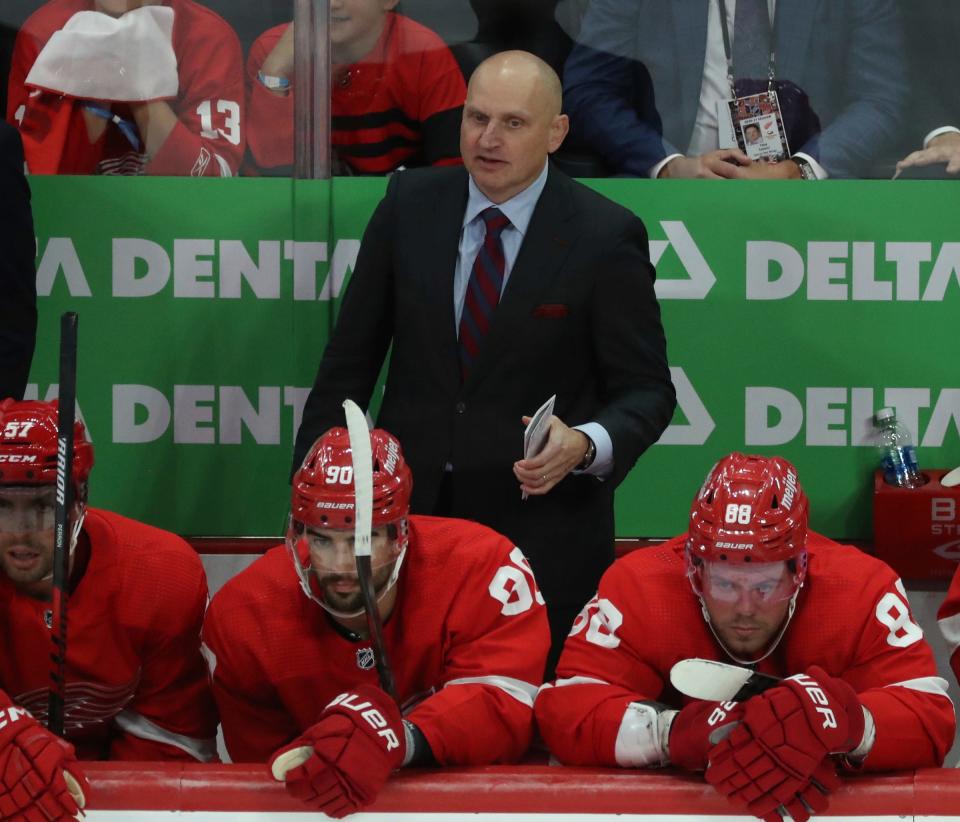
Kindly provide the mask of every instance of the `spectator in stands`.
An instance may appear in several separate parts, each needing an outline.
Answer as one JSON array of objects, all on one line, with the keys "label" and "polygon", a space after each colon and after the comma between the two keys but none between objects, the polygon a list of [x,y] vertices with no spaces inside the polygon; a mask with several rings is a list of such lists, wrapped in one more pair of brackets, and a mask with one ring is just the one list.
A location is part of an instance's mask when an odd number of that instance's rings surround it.
[{"label": "spectator in stands", "polygon": [[[957,83],[952,80],[960,66],[956,47],[960,39],[960,4],[943,2],[939,0],[915,0],[909,6],[909,13],[905,15],[905,30],[911,75],[911,94],[909,139],[903,145],[895,176],[899,177],[956,179],[960,173],[960,94]],[[920,149],[914,151],[921,135],[925,135]]]},{"label": "spectator in stands", "polygon": [[[571,118],[572,132],[600,154],[615,173],[634,176],[732,178],[793,178],[854,177],[868,174],[877,157],[894,142],[907,90],[901,58],[901,32],[896,0],[837,0],[812,4],[806,0],[716,0],[697,5],[643,0],[593,0],[587,10],[578,41],[565,66],[565,106]],[[773,68],[791,155],[778,163],[753,162],[739,149],[723,116],[734,80],[739,97],[766,91],[768,72]],[[732,78],[728,79],[728,59],[732,61]]]},{"label": "spectator in stands", "polygon": [[907,169],[934,166],[942,167],[943,174],[954,178],[960,175],[960,129],[953,126],[944,126],[932,132],[925,137],[922,149],[911,153],[897,163],[896,172],[896,177],[901,176]]},{"label": "spectator in stands", "polygon": [[[658,547],[637,551],[613,564],[573,626],[557,668],[558,679],[540,690],[535,707],[540,728],[553,753],[564,763],[630,767],[673,766],[706,773],[706,779],[740,810],[776,820],[782,806],[799,822],[827,809],[827,793],[838,784],[834,767],[876,771],[940,766],[952,743],[956,721],[945,681],[938,676],[933,654],[911,614],[902,583],[887,564],[807,530],[808,503],[793,466],[784,459],[732,453],[714,466],[691,504],[688,532]],[[721,674],[704,672],[684,682],[670,676],[676,662],[695,658],[735,663],[775,677],[788,677],[757,695],[738,695],[745,677],[725,691]]]},{"label": "spectator in stands", "polygon": [[[72,497],[68,579],[69,615],[65,663],[64,737],[75,746],[80,759],[208,761],[215,756],[216,712],[200,647],[200,628],[207,601],[206,577],[197,553],[178,536],[107,511],[87,507],[87,480],[93,464],[93,450],[81,422],[76,423],[71,479]],[[0,626],[0,687],[40,721],[46,721],[50,691],[54,531],[57,452],[57,403],[5,400],[0,403]],[[14,785],[10,778],[37,779],[49,785],[56,747],[38,761],[39,772],[29,776],[1,748],[11,738],[0,724],[0,807],[5,818],[57,819],[61,817],[14,816],[2,793]]]},{"label": "spectator in stands", "polygon": [[960,684],[960,566],[958,566],[945,599],[937,614],[940,630],[947,643],[948,651],[950,655],[949,661],[956,679]]},{"label": "spectator in stands", "polygon": [[475,43],[491,45],[493,51],[522,50],[538,55],[560,75],[573,43],[556,19],[558,0],[470,0],[470,5],[476,14],[478,29],[475,39]]},{"label": "spectator in stands", "polygon": [[26,386],[36,339],[37,319],[35,261],[35,236],[30,201],[31,194],[24,172],[23,150],[16,130],[0,121],[0,215],[0,306],[0,399],[11,397],[21,400]]},{"label": "spectator in stands", "polygon": [[[384,174],[400,167],[459,164],[458,131],[465,94],[464,78],[450,51],[435,33],[393,10],[399,0],[332,0],[330,38],[332,53],[332,142],[338,162],[334,169],[339,173]],[[288,173],[294,158],[293,116],[295,87],[294,64],[294,23],[268,29],[253,45],[246,65],[250,112],[250,149],[260,172]]]},{"label": "spectator in stands", "polygon": [[242,60],[238,38],[225,21],[193,0],[49,0],[27,20],[16,39],[8,90],[7,120],[19,125],[31,174],[124,174],[232,176],[238,171],[245,147]]},{"label": "spectator in stands", "polygon": [[[272,774],[296,797],[330,816],[341,817],[373,802],[393,770],[404,766],[489,764],[515,761],[527,750],[533,731],[533,704],[550,641],[546,610],[526,558],[511,540],[476,522],[408,515],[413,480],[396,438],[379,428],[369,433],[372,464],[371,579],[382,625],[383,659],[365,610],[354,552],[358,492],[354,491],[354,446],[346,428],[336,427],[323,434],[310,448],[292,483],[291,515],[286,540],[228,582],[212,600],[204,625],[204,639],[227,750],[234,761],[270,762]],[[373,670],[388,660],[390,675]]]}]

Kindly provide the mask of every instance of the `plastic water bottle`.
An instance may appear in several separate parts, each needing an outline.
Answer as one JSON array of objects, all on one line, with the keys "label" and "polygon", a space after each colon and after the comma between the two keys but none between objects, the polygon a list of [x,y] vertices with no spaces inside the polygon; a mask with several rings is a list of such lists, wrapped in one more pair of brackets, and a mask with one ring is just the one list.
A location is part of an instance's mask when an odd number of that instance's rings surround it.
[{"label": "plastic water bottle", "polygon": [[882,408],[875,414],[875,422],[877,430],[876,441],[885,481],[889,484],[902,487],[913,488],[923,485],[925,480],[920,471],[911,433],[897,421],[895,411],[891,408]]}]

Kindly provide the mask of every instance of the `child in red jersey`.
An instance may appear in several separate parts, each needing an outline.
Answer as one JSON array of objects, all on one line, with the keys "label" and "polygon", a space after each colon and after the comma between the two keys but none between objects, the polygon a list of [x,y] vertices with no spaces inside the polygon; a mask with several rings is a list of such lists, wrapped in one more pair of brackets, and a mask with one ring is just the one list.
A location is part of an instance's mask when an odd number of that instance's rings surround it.
[{"label": "child in red jersey", "polygon": [[[329,38],[332,51],[332,143],[338,162],[338,172],[382,175],[403,166],[459,164],[458,129],[466,90],[462,74],[449,49],[435,33],[408,18],[393,12],[398,0],[332,0]],[[294,24],[284,24],[266,31],[253,45],[247,63],[251,152],[260,173],[288,173],[294,158],[293,110],[294,106]]]}]

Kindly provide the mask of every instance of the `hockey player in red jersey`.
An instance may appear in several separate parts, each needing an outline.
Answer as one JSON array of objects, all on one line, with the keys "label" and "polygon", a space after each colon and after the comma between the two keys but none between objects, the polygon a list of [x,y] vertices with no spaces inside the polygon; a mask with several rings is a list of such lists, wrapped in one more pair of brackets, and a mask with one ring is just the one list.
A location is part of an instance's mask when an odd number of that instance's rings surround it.
[{"label": "hockey player in red jersey", "polygon": [[[86,505],[88,476],[93,464],[93,450],[82,423],[76,423],[72,472],[75,497],[72,520],[66,662],[65,738],[75,746],[80,759],[208,761],[215,755],[216,713],[200,648],[200,629],[208,597],[205,575],[197,554],[183,540],[168,532]],[[0,685],[18,705],[45,723],[49,696],[53,528],[57,450],[56,403],[4,400],[0,405],[0,625]]]},{"label": "hockey player in red jersey", "polygon": [[[407,765],[476,765],[515,761],[529,746],[533,725],[532,706],[550,644],[545,608],[528,563],[518,547],[485,526],[460,520],[408,515],[412,478],[395,437],[380,429],[371,432],[373,465],[372,578],[382,618],[384,646],[395,676],[396,702],[378,686],[373,645],[369,636],[353,553],[355,502],[348,430],[334,427],[317,440],[294,477],[290,523],[285,546],[277,546],[230,581],[213,598],[204,624],[204,639],[227,750],[234,761],[270,761],[274,777],[284,778],[289,792],[329,815],[341,817],[372,802],[392,770]],[[287,770],[292,753],[307,750],[300,765]]]},{"label": "hockey player in red jersey", "polygon": [[946,597],[938,612],[938,621],[941,632],[947,644],[950,655],[950,663],[955,677],[960,683],[960,566],[955,573]]},{"label": "hockey player in red jersey", "polygon": [[[928,645],[911,615],[902,583],[885,563],[807,530],[808,504],[794,468],[787,460],[731,454],[714,466],[692,504],[688,533],[655,547],[636,551],[613,565],[574,624],[559,661],[556,680],[542,687],[536,703],[537,720],[550,749],[563,763],[637,767],[673,766],[706,773],[706,778],[739,809],[769,820],[779,820],[785,809],[799,822],[826,808],[828,792],[837,784],[835,765],[860,770],[889,770],[941,765],[954,736],[954,711]],[[691,658],[725,661],[790,679],[746,701],[721,703],[685,700],[670,684],[673,664]]]},{"label": "hockey player in red jersey", "polygon": [[16,38],[8,83],[7,119],[21,130],[28,170],[34,174],[135,174],[226,177],[236,175],[245,150],[243,72],[240,42],[231,27],[215,13],[192,0],[49,0],[27,19]]},{"label": "hockey player in red jersey", "polygon": [[[463,75],[449,48],[437,34],[409,18],[393,11],[398,0],[332,0],[330,35],[332,53],[331,138],[340,173],[383,174],[401,167],[460,164],[459,127],[466,91]],[[294,159],[294,24],[283,24],[265,31],[252,46],[247,62],[249,141],[251,153],[261,173],[288,173]]]}]

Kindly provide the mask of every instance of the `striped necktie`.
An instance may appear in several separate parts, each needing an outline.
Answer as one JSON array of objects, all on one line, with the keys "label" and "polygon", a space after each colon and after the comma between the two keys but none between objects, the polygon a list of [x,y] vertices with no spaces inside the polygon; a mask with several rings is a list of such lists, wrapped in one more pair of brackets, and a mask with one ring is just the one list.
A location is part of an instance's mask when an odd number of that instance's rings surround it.
[{"label": "striped necktie", "polygon": [[505,258],[501,235],[504,229],[511,224],[509,220],[498,208],[489,207],[480,214],[485,224],[485,237],[474,262],[469,280],[459,327],[459,347],[462,378],[466,378],[475,362],[484,338],[488,332],[493,314],[498,304],[505,274]]}]

